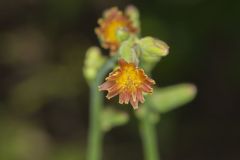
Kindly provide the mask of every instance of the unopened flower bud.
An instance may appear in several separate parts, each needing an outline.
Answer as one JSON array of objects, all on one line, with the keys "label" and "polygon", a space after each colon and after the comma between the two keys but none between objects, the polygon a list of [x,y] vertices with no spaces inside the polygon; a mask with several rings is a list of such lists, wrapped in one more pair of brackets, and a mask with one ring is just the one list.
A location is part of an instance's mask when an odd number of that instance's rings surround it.
[{"label": "unopened flower bud", "polygon": [[137,65],[137,67],[139,62],[137,50],[135,42],[135,39],[132,37],[122,43],[119,49],[119,53],[120,57],[121,58],[128,62],[129,63],[133,63]]},{"label": "unopened flower bud", "polygon": [[99,69],[104,63],[106,59],[106,58],[102,56],[100,49],[97,47],[91,47],[87,50],[86,54],[86,58],[85,58],[83,71],[85,78],[89,81],[94,80],[96,77],[97,73]]},{"label": "unopened flower bud", "polygon": [[139,45],[142,51],[142,52],[145,56],[158,57],[166,56],[168,54],[169,50],[169,46],[164,42],[160,40],[150,37],[147,37],[140,39],[138,42]]},{"label": "unopened flower bud", "polygon": [[157,63],[161,58],[162,56],[166,56],[168,53],[169,49],[168,45],[164,42],[160,40],[150,37],[146,37],[141,39],[140,39],[137,43],[141,51],[142,66],[143,66],[146,71],[151,72],[151,71]]}]

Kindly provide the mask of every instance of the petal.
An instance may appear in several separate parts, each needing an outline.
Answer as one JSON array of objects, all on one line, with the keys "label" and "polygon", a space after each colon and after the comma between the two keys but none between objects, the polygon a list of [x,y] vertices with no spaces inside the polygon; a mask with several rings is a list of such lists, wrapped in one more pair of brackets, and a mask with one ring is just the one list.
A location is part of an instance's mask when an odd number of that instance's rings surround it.
[{"label": "petal", "polygon": [[123,59],[120,59],[118,62],[118,63],[121,69],[122,68],[125,66],[129,64]]},{"label": "petal", "polygon": [[138,100],[142,103],[144,103],[145,99],[144,98],[141,90],[139,88],[137,91],[137,100]]},{"label": "petal", "polygon": [[152,93],[153,90],[152,87],[147,84],[145,84],[145,83],[141,85],[141,87],[143,91],[144,92],[148,93]]},{"label": "petal", "polygon": [[152,85],[156,84],[154,80],[148,77],[147,77],[145,81],[145,83],[149,84],[147,85]]},{"label": "petal", "polygon": [[113,90],[108,92],[107,96],[105,96],[109,99],[110,99],[115,96],[119,94],[121,89],[122,88],[117,88]]},{"label": "petal", "polygon": [[122,87],[117,84],[114,84],[110,89],[109,87],[108,92],[115,92],[117,90],[121,90]]},{"label": "petal", "polygon": [[119,104],[123,104],[124,102],[124,93],[120,93],[119,96]]},{"label": "petal", "polygon": [[107,90],[112,87],[112,86],[116,83],[111,81],[107,81],[105,82],[99,86],[98,87],[99,91]]},{"label": "petal", "polygon": [[127,104],[128,104],[131,97],[130,93],[128,92],[124,92],[124,103]]},{"label": "petal", "polygon": [[138,109],[138,101],[137,100],[135,101],[132,99],[130,99],[130,102],[134,109]]},{"label": "petal", "polygon": [[118,70],[117,71],[110,73],[108,77],[107,76],[106,80],[113,81],[115,81],[118,77],[119,79],[120,74]]},{"label": "petal", "polygon": [[131,94],[131,96],[133,100],[134,101],[138,100],[137,99],[136,91],[133,91]]}]

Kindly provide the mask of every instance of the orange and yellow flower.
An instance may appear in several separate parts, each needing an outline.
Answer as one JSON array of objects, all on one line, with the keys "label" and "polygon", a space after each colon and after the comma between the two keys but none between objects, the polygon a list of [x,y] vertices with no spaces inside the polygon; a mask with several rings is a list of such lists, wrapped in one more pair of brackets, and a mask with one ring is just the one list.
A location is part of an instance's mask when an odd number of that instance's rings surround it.
[{"label": "orange and yellow flower", "polygon": [[99,90],[101,91],[105,90],[109,92],[108,93],[106,97],[109,99],[115,96],[119,95],[119,103],[122,104],[124,103],[127,104],[130,102],[134,109],[138,109],[138,104],[139,100],[142,104],[144,101],[143,93],[152,93],[153,91],[152,85],[154,85],[155,81],[150,78],[145,74],[143,69],[138,68],[134,63],[128,63],[124,60],[122,59],[120,60],[119,61],[119,68],[110,73],[108,77],[106,78],[106,82],[99,86]]},{"label": "orange and yellow flower", "polygon": [[102,46],[106,49],[110,49],[111,51],[111,53],[113,53],[119,48],[120,42],[116,35],[119,28],[120,29],[124,29],[124,31],[126,31],[130,34],[138,33],[137,32],[138,29],[134,27],[128,16],[125,15],[115,7],[112,8],[104,12],[103,17],[104,18],[99,19],[98,24],[99,22],[99,27],[95,29],[95,31],[101,42]]}]

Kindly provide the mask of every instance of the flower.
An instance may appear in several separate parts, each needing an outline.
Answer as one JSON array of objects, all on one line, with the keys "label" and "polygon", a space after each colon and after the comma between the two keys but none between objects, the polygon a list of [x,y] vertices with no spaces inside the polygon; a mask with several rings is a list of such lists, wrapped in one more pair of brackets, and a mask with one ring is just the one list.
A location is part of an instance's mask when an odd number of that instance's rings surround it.
[{"label": "flower", "polygon": [[138,109],[138,104],[139,100],[142,104],[144,101],[143,92],[148,93],[152,93],[153,91],[152,85],[154,85],[155,81],[150,78],[145,74],[143,69],[138,68],[134,63],[129,63],[122,59],[120,59],[119,62],[119,68],[110,73],[108,77],[106,78],[106,82],[99,86],[99,90],[101,91],[105,90],[109,91],[106,97],[109,99],[115,96],[119,95],[119,104],[124,104],[122,103],[128,104],[130,100],[130,102],[134,109]]},{"label": "flower", "polygon": [[119,11],[117,7],[113,7],[108,10],[105,11],[102,18],[98,20],[99,27],[95,29],[95,31],[100,40],[101,43],[104,48],[107,49],[109,48],[113,54],[118,49],[121,42],[117,35],[118,31],[122,31],[121,30],[127,33],[132,34],[137,33],[137,31],[138,29],[133,26],[132,22],[129,18],[129,17],[125,15],[120,11]]}]

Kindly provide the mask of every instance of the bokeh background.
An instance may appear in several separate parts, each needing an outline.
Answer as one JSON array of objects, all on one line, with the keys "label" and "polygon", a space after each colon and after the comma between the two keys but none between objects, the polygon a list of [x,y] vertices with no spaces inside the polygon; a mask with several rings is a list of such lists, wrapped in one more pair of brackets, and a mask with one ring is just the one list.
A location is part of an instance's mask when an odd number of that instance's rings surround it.
[{"label": "bokeh background", "polygon": [[[240,13],[240,1],[234,0],[224,0],[220,1],[214,0],[123,0],[119,1],[103,0],[0,0],[0,160],[84,160],[85,156],[88,125],[89,95],[88,86],[82,75],[82,68],[86,49],[92,45],[100,45],[93,31],[97,24],[97,20],[101,15],[103,10],[112,6],[118,6],[122,9],[129,4],[135,4],[141,12],[142,34],[155,36],[167,42],[170,46],[170,54],[157,65],[153,72],[153,77],[161,87],[184,82],[190,82],[196,84],[198,88],[198,94],[195,100],[189,104],[170,113],[162,115],[158,128],[159,149],[163,160],[240,160],[240,115],[239,95],[240,69],[239,65],[240,55],[239,31]],[[133,115],[131,107],[122,106],[131,116],[130,122],[125,126],[114,128],[105,136],[104,145],[104,160],[143,160],[143,155],[137,120]]]}]

